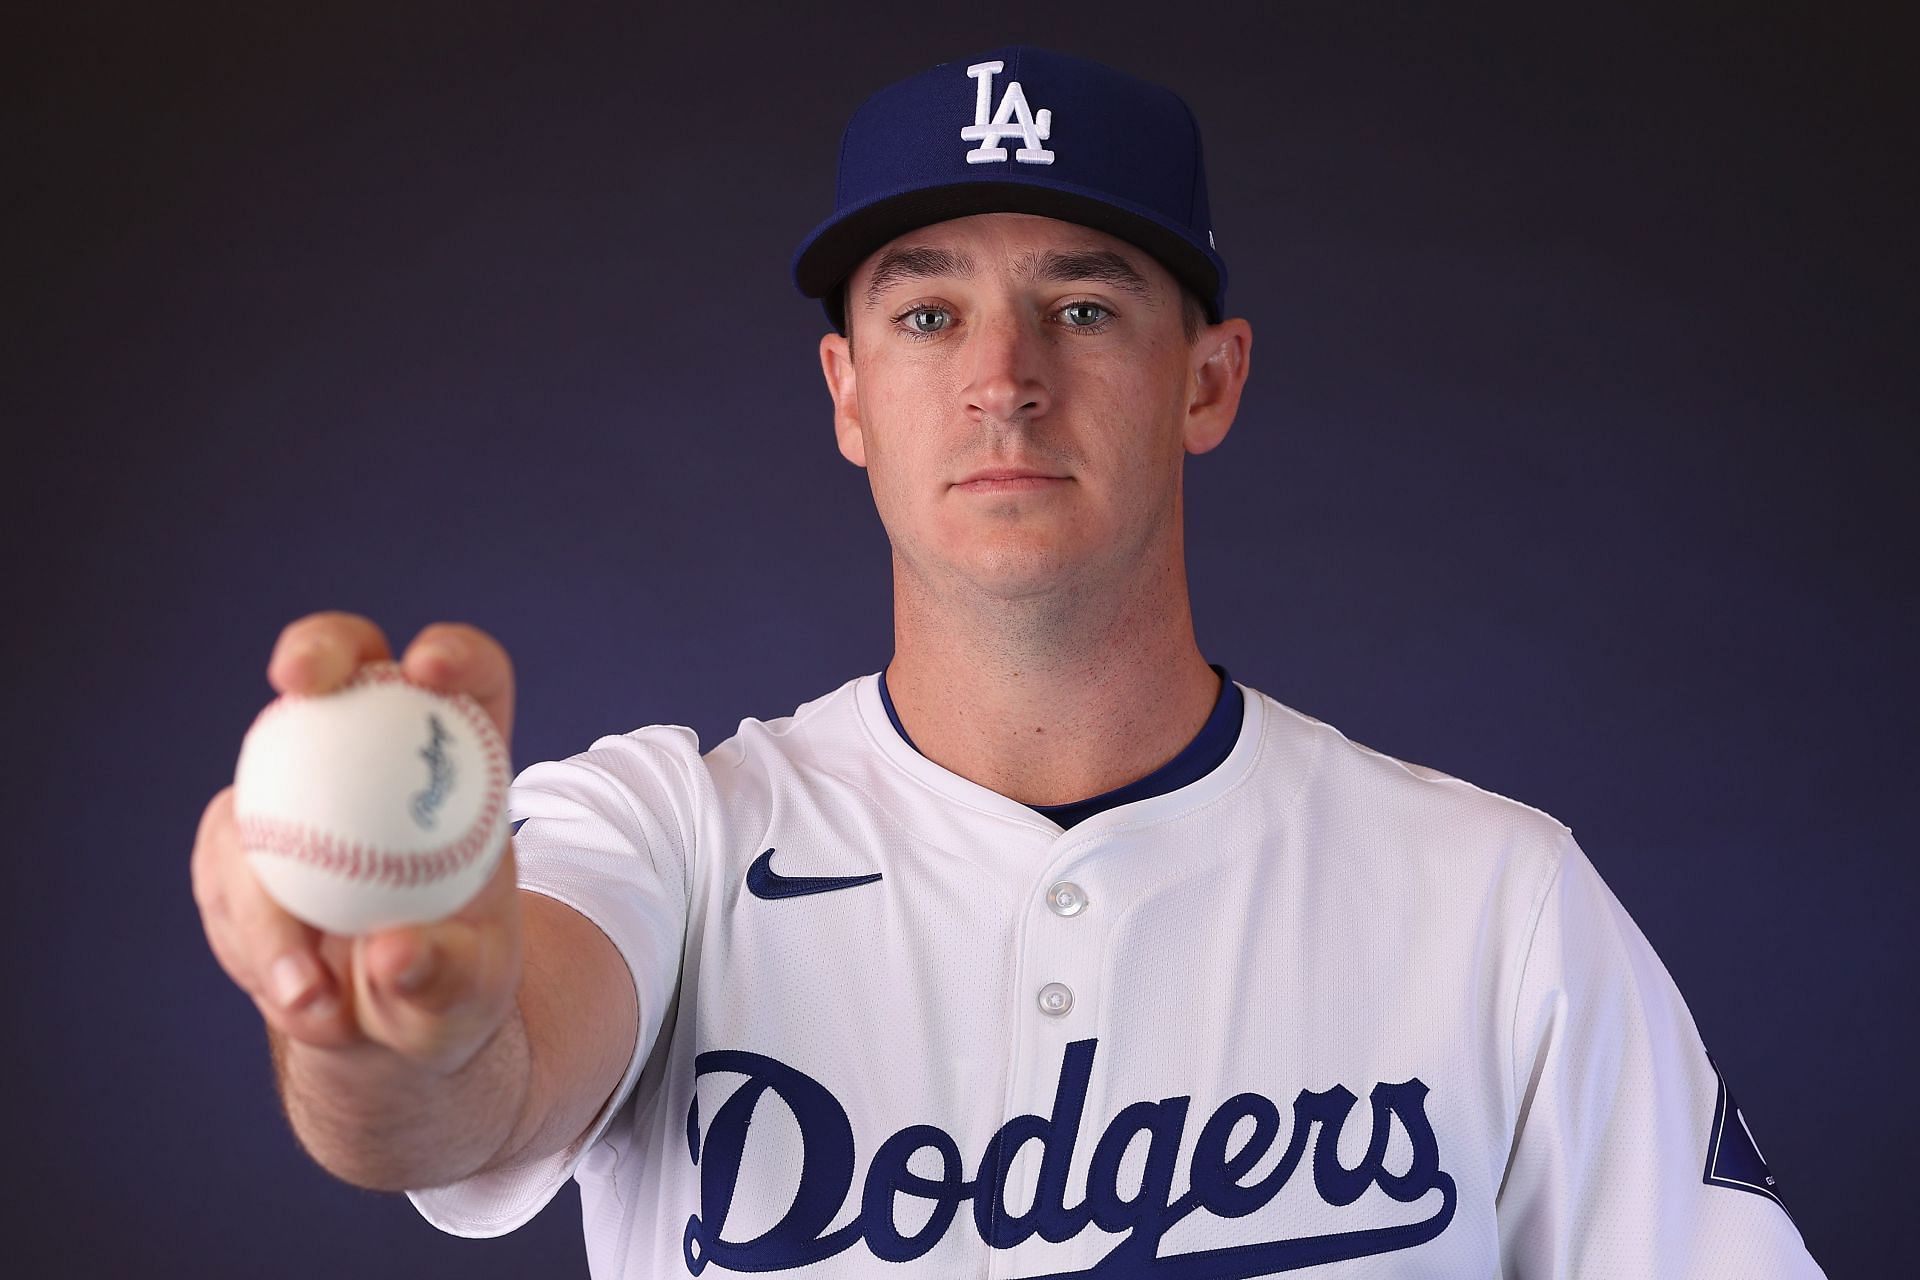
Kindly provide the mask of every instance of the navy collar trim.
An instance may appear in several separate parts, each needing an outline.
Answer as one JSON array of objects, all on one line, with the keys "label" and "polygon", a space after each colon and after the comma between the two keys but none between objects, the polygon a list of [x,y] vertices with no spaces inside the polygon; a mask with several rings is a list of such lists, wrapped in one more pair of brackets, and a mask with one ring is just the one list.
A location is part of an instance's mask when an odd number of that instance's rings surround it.
[{"label": "navy collar trim", "polygon": [[[1088,799],[1056,805],[1029,805],[1035,812],[1067,828],[1108,809],[1170,793],[1201,779],[1227,759],[1239,738],[1244,713],[1243,694],[1222,666],[1209,664],[1221,680],[1220,691],[1207,721],[1193,740],[1169,762],[1140,779]],[[893,705],[883,669],[878,678],[878,694],[891,725],[908,746],[918,750],[905,730]]]}]

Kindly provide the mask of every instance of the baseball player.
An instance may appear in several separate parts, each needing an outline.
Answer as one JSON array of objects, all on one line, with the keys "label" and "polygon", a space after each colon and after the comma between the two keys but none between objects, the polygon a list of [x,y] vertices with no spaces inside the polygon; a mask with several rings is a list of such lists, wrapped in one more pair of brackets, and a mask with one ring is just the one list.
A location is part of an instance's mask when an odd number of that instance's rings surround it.
[{"label": "baseball player", "polygon": [[[225,792],[209,807],[194,854],[195,881],[211,946],[265,1015],[292,1126],[321,1164],[358,1185],[404,1190],[436,1227],[471,1237],[510,1232],[577,1178],[594,1276],[1001,1277],[1698,1277],[1820,1276],[1671,978],[1563,825],[1539,811],[1369,750],[1208,665],[1193,639],[1180,531],[1183,459],[1218,445],[1234,419],[1249,366],[1250,326],[1228,315],[1194,117],[1176,94],[1077,58],[1013,47],[936,67],[872,96],[847,126],[834,213],[801,244],[793,274],[833,321],[819,348],[841,453],[866,471],[893,550],[896,650],[890,664],[703,752],[687,729],[645,727],[522,772],[509,800],[518,835],[493,882],[453,920],[353,939],[317,935],[267,902],[244,869]],[[325,691],[388,648],[367,620],[319,614],[283,633],[268,672],[280,690]],[[508,732],[513,688],[506,654],[471,627],[435,626],[402,657],[416,680],[473,693]]]}]

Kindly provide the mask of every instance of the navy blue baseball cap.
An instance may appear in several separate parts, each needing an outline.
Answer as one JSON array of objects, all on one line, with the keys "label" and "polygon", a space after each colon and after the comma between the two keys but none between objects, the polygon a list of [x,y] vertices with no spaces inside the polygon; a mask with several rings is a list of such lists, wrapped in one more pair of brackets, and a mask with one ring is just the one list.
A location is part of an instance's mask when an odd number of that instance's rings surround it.
[{"label": "navy blue baseball cap", "polygon": [[793,278],[803,296],[822,299],[835,328],[844,330],[841,286],[867,256],[899,235],[939,221],[989,212],[1031,213],[1089,226],[1125,240],[1153,256],[1202,301],[1213,323],[1225,317],[1226,266],[1214,246],[1199,126],[1179,95],[1091,61],[1017,45],[936,67],[875,93],[855,112],[843,134],[834,213],[805,239],[793,257]]}]

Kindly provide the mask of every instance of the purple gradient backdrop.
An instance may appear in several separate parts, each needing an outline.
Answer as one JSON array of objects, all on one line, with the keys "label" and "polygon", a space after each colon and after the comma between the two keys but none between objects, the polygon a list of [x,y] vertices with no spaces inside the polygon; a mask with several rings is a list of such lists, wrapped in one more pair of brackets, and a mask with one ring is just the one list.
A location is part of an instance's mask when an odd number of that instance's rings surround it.
[{"label": "purple gradient backdrop", "polygon": [[1874,17],[1661,5],[1634,16],[1403,4],[806,8],[778,19],[719,10],[661,20],[609,6],[333,6],[292,19],[196,3],[20,30],[7,112],[6,411],[24,482],[0,517],[11,553],[8,965],[17,1224],[6,1251],[14,1275],[584,1275],[573,1191],[513,1238],[481,1244],[439,1236],[402,1201],[337,1185],[300,1155],[278,1115],[256,1015],[206,953],[185,877],[193,826],[267,693],[261,668],[279,625],[322,606],[367,612],[401,639],[433,618],[467,618],[500,635],[520,665],[519,761],[555,756],[646,721],[689,723],[709,743],[882,663],[890,648],[885,546],[859,474],[836,457],[812,349],[823,322],[786,284],[787,253],[829,206],[839,125],[865,91],[931,63],[1017,38],[1098,57],[1181,88],[1204,124],[1234,308],[1256,325],[1253,386],[1233,437],[1190,471],[1192,571],[1202,646],[1241,678],[1375,746],[1546,808],[1569,824],[1671,968],[1830,1274],[1876,1274],[1907,1201],[1917,1126],[1903,1088],[1913,1049],[1912,689],[1913,213],[1892,199],[1913,135],[1897,121],[1907,42]]}]

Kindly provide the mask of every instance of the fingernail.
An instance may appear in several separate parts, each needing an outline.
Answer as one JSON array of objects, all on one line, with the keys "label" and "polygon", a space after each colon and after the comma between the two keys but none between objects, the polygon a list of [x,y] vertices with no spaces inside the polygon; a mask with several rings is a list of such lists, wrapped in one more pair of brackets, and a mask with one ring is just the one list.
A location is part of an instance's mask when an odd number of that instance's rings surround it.
[{"label": "fingernail", "polygon": [[270,989],[276,1001],[289,1010],[295,1008],[309,992],[317,975],[310,958],[297,952],[283,956],[273,963],[269,972]]},{"label": "fingernail", "polygon": [[457,665],[465,655],[465,646],[457,639],[450,636],[442,636],[421,644],[421,654],[431,661],[450,666]]},{"label": "fingernail", "polygon": [[338,676],[334,669],[339,663],[339,656],[334,646],[319,638],[312,638],[300,643],[294,653],[294,669],[304,677],[304,688],[326,688]]},{"label": "fingernail", "polygon": [[287,641],[274,656],[270,669],[281,671],[283,680],[288,676],[298,677],[310,664],[315,645],[311,639],[302,638]]},{"label": "fingernail", "polygon": [[431,943],[423,940],[413,961],[395,979],[397,988],[404,993],[414,993],[424,987],[433,970],[434,952]]}]

